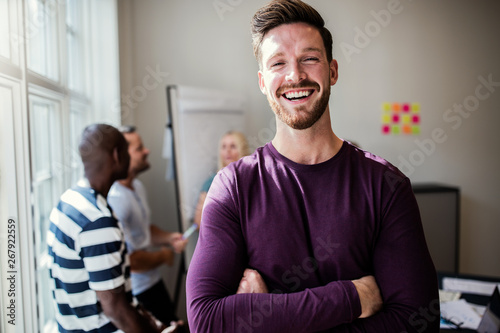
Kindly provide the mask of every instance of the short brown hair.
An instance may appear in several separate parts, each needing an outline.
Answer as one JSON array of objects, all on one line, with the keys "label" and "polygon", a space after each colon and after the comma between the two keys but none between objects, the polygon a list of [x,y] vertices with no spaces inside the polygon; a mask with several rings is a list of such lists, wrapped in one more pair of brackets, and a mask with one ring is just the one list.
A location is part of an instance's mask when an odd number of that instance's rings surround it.
[{"label": "short brown hair", "polygon": [[330,62],[333,58],[332,50],[333,40],[331,33],[325,26],[325,22],[319,13],[311,6],[299,0],[274,0],[269,3],[257,11],[253,17],[251,23],[251,30],[254,55],[261,66],[261,44],[267,32],[283,24],[288,24],[302,22],[317,28],[323,40],[328,62]]}]

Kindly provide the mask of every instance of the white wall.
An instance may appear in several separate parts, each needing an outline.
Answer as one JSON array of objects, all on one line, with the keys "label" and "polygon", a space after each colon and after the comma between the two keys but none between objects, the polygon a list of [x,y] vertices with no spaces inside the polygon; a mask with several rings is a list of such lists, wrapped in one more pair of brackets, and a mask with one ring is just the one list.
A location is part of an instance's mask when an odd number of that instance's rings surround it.
[{"label": "white wall", "polygon": [[[322,14],[334,36],[334,55],[339,63],[339,81],[332,91],[331,106],[334,131],[341,137],[356,141],[363,147],[400,166],[403,159],[408,163],[401,168],[414,183],[434,181],[461,187],[461,272],[500,276],[500,194],[499,162],[500,86],[479,89],[481,99],[473,111],[461,116],[448,110],[461,103],[474,101],[479,76],[500,83],[500,19],[500,3],[494,0],[475,1],[461,0],[342,1],[310,0],[311,4]],[[250,41],[249,22],[254,12],[267,1],[231,0],[210,1],[204,0],[123,0],[119,2],[122,101],[124,105],[124,122],[136,124],[151,152],[152,169],[142,176],[148,189],[154,217],[163,221],[158,223],[172,229],[177,227],[173,184],[164,180],[166,164],[161,157],[163,130],[166,120],[165,86],[169,84],[182,84],[223,89],[245,94],[248,98],[247,132],[253,147],[263,144],[273,138],[272,114],[257,84],[257,65],[254,59]],[[381,134],[381,103],[386,102],[417,102],[421,104],[421,134],[417,136],[385,136]],[[382,24],[378,23],[372,13],[390,8],[395,13]],[[357,32],[371,27],[369,41],[360,39]],[[345,49],[348,43],[358,51],[347,57]],[[218,4],[226,4],[226,11],[218,13],[214,6]],[[438,143],[432,133],[437,130],[441,132]]]}]

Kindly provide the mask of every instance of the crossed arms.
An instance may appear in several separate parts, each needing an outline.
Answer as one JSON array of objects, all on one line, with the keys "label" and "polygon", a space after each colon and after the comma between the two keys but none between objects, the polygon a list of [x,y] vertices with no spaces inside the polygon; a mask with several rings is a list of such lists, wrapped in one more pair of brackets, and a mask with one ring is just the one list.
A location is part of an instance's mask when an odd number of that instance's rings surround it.
[{"label": "crossed arms", "polygon": [[[187,282],[188,318],[192,332],[404,332],[439,332],[439,309],[436,274],[426,246],[418,211],[410,186],[406,183],[397,190],[393,197],[391,205],[395,207],[385,218],[384,225],[378,232],[370,258],[372,270],[353,279],[330,280],[314,287],[291,290],[284,293],[266,292],[269,287],[270,272],[275,275],[282,276],[280,271],[273,271],[274,267],[267,267],[263,275],[260,267],[249,265],[253,249],[248,237],[243,235],[242,227],[231,204],[209,196],[204,209],[204,217],[196,250],[188,272]],[[257,269],[261,274],[249,273],[248,266]],[[269,256],[273,260],[281,260],[282,251],[277,257]],[[380,310],[380,299],[384,303]],[[260,246],[267,246],[263,241]],[[290,251],[294,250],[290,244]]]}]

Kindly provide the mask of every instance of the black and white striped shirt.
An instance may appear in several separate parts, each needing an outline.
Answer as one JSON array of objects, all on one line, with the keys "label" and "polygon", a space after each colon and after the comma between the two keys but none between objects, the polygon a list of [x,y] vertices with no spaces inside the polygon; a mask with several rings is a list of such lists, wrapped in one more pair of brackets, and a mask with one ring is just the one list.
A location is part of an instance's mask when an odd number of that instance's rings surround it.
[{"label": "black and white striped shirt", "polygon": [[102,291],[114,289],[124,285],[127,296],[132,302],[129,262],[122,229],[107,202],[106,198],[91,188],[86,180],[82,180],[74,187],[66,191],[61,197],[57,207],[52,210],[50,217],[50,228],[47,235],[48,250],[51,259],[49,264],[53,295],[56,305],[56,318],[60,332],[82,333],[87,332],[120,332],[103,313],[95,291]]}]

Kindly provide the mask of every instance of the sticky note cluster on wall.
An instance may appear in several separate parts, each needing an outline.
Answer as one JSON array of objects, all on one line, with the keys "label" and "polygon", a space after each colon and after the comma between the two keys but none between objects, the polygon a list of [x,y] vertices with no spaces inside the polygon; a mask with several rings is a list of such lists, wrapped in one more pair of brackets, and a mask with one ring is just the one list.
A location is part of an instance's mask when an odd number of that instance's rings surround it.
[{"label": "sticky note cluster on wall", "polygon": [[401,134],[414,134],[412,135],[420,134],[420,123],[421,119],[420,110],[420,103],[396,103],[384,102],[382,105],[382,134],[388,135],[392,134],[396,135]]}]

